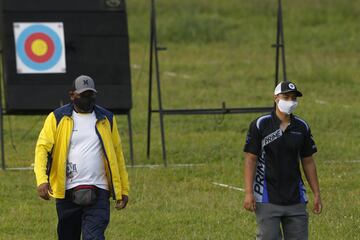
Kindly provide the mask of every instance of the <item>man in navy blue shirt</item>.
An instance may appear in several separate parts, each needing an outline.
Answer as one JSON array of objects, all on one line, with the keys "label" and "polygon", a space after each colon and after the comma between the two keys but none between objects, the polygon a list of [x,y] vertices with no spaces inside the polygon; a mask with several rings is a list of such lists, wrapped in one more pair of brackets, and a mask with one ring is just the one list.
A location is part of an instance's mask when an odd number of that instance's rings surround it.
[{"label": "man in navy blue shirt", "polygon": [[283,238],[304,240],[308,239],[308,215],[306,209],[307,197],[305,188],[301,177],[300,162],[306,178],[314,195],[314,202],[313,211],[316,215],[321,213],[322,207],[319,184],[313,155],[317,150],[309,125],[302,119],[292,114],[298,104],[297,98],[302,96],[301,92],[297,90],[295,84],[290,82],[280,82],[274,90],[274,100],[277,108],[270,114],[259,117],[250,124],[244,149],[245,155],[244,177],[245,181],[245,190],[244,209],[255,212],[258,226],[257,240],[274,240]]}]

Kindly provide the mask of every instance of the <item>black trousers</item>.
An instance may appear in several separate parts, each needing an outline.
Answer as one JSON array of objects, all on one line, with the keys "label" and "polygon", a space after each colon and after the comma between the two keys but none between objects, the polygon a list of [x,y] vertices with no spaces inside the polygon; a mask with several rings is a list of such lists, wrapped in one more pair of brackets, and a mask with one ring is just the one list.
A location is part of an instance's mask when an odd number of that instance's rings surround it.
[{"label": "black trousers", "polygon": [[59,240],[79,240],[82,233],[82,240],[105,240],[104,233],[108,225],[110,217],[109,191],[101,189],[97,189],[98,193],[96,203],[86,207],[77,205],[71,201],[71,191],[66,191],[65,199],[56,199],[56,206],[58,217],[58,224],[57,231]]}]

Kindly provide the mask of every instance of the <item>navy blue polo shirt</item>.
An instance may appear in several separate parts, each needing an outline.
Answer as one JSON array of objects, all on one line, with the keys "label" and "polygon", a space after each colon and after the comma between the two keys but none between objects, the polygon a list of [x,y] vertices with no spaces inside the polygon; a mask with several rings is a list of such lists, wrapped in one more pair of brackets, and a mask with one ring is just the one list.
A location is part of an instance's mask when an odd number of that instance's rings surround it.
[{"label": "navy blue polo shirt", "polygon": [[270,114],[262,116],[253,121],[250,125],[246,141],[244,148],[244,152],[251,153],[258,156],[253,188],[256,201],[262,203],[271,203],[281,205],[290,205],[300,203],[307,203],[306,191],[301,177],[300,164],[301,159],[312,156],[317,150],[309,125],[303,120],[297,116],[291,115],[290,125],[283,132],[280,128],[281,122],[274,111]]}]

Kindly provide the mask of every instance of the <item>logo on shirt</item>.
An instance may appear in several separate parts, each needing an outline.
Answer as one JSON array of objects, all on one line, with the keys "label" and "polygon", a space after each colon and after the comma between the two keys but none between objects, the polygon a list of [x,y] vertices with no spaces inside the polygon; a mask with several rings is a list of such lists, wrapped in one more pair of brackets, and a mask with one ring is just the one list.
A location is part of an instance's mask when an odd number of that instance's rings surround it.
[{"label": "logo on shirt", "polygon": [[78,173],[77,169],[76,164],[74,164],[70,162],[67,163],[66,171],[66,175],[68,179],[70,179],[74,178],[77,173]]},{"label": "logo on shirt", "polygon": [[265,153],[263,149],[262,154],[258,159],[258,160],[256,168],[256,173],[253,186],[254,194],[257,202],[262,202],[263,198],[264,190],[265,170],[265,164],[264,155]]},{"label": "logo on shirt", "polygon": [[282,136],[282,131],[283,130],[279,129],[265,137],[262,141],[262,147],[264,147],[274,141]]},{"label": "logo on shirt", "polygon": [[257,162],[255,178],[254,180],[253,187],[255,198],[257,202],[268,202],[268,198],[267,193],[264,192],[266,187],[265,186],[265,152],[264,147],[282,136],[283,132],[279,129],[265,137],[262,141],[262,148],[261,157],[260,155]]}]

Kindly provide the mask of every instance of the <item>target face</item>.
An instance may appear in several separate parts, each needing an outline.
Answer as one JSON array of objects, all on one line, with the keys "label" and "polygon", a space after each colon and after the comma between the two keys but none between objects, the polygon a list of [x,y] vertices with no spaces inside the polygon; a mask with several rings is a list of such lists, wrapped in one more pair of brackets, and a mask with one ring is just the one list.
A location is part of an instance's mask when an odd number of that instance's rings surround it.
[{"label": "target face", "polygon": [[63,22],[53,22],[51,23],[13,23],[14,31],[16,54],[16,59],[17,73],[19,74],[34,73],[66,73],[66,69],[64,43],[64,37]]}]

